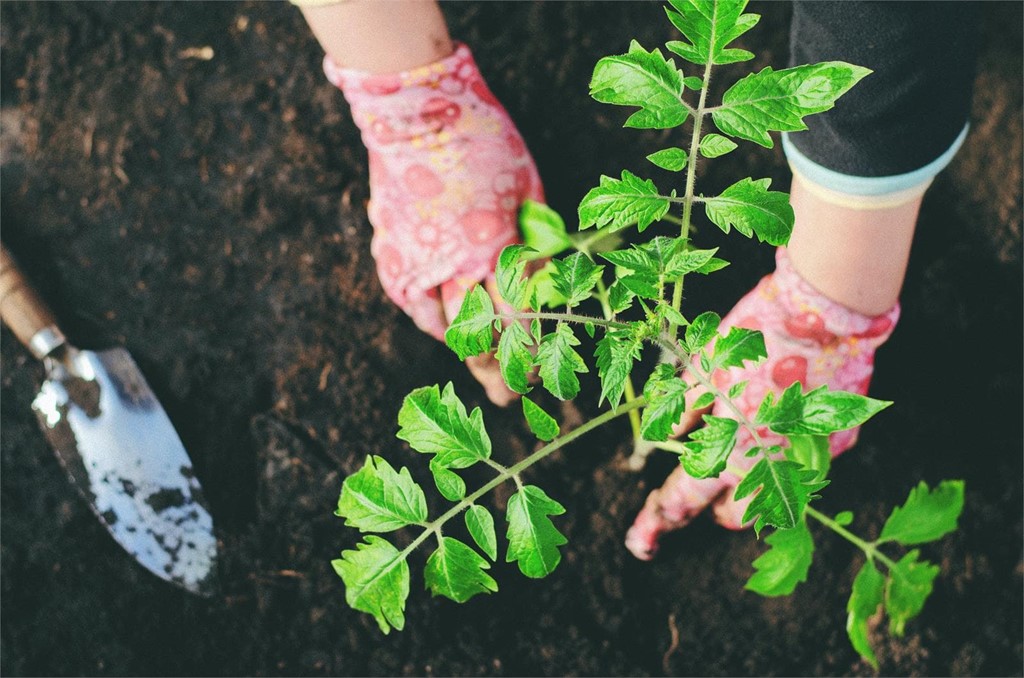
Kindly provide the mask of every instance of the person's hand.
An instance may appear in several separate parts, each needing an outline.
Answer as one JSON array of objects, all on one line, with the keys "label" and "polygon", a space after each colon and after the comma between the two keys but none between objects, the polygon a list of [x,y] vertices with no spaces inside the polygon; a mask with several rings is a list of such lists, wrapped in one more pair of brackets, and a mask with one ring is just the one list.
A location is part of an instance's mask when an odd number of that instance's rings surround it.
[{"label": "person's hand", "polygon": [[[509,115],[487,87],[467,46],[459,44],[452,55],[431,65],[396,74],[374,75],[337,67],[328,56],[324,61],[327,78],[343,91],[369,153],[370,201],[367,214],[375,229],[371,247],[384,291],[422,330],[443,341],[446,328],[459,309],[466,292],[481,280],[498,304],[493,269],[502,248],[519,241],[518,210],[526,198],[543,202],[543,191],[534,162]],[[505,405],[515,396],[504,384],[493,354],[468,358],[467,365],[494,403]]]},{"label": "person's hand", "polygon": [[[725,333],[732,325],[761,330],[764,335],[768,359],[756,365],[716,372],[711,380],[722,393],[738,382],[749,380],[748,386],[735,403],[750,421],[767,392],[779,393],[798,380],[806,390],[827,384],[831,390],[845,390],[865,395],[869,386],[876,349],[889,337],[900,314],[898,305],[878,317],[864,316],[824,297],[795,272],[783,247],[777,252],[777,268],[744,297],[722,321],[719,332]],[[626,537],[626,546],[638,559],[649,560],[656,552],[660,535],[684,526],[711,504],[716,522],[732,530],[745,527],[741,519],[752,497],[737,502],[731,497],[739,479],[726,471],[719,478],[694,479],[678,466],[660,489],[652,491]],[[747,471],[756,461],[743,454],[753,446],[752,436],[741,426],[729,466]],[[831,434],[829,444],[833,458],[856,443],[858,428]],[[679,436],[693,429],[708,410],[688,411],[674,431]],[[780,444],[783,438],[760,428],[758,434],[767,445]],[[721,403],[714,403],[713,415],[733,418],[733,412]],[[694,387],[687,402],[693,403],[702,391]]]}]

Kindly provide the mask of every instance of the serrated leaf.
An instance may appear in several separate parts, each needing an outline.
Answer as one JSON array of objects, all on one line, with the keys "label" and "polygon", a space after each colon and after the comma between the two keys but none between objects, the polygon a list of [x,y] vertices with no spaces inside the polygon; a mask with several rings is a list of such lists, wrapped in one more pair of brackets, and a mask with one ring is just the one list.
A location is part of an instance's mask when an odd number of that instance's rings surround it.
[{"label": "serrated leaf", "polygon": [[630,332],[621,330],[609,330],[597,343],[595,354],[597,368],[601,383],[601,392],[598,405],[606,399],[613,409],[618,406],[633,366],[634,361],[639,360],[643,343]]},{"label": "serrated leaf", "polygon": [[686,167],[688,160],[688,154],[683,149],[674,147],[661,150],[646,156],[647,159],[658,167],[671,171],[680,171]]},{"label": "serrated leaf", "polygon": [[794,213],[787,193],[768,190],[771,180],[767,178],[756,180],[747,177],[724,190],[719,196],[704,199],[706,216],[725,233],[729,233],[731,226],[748,238],[755,234],[760,241],[775,245],[784,245],[788,242],[794,223]]},{"label": "serrated leaf", "polygon": [[434,596],[441,595],[459,603],[465,602],[477,594],[494,592],[498,590],[497,583],[484,570],[489,569],[491,565],[470,547],[455,538],[446,536],[441,538],[439,546],[428,558],[424,572],[425,586]]},{"label": "serrated leaf", "polygon": [[716,257],[712,257],[702,266],[694,271],[694,272],[706,275],[722,269],[729,265],[729,262]]},{"label": "serrated leaf", "polygon": [[875,567],[869,559],[863,565],[855,578],[847,607],[848,614],[846,629],[853,648],[874,668],[878,670],[878,662],[869,640],[868,620],[875,615],[883,601],[885,578]]},{"label": "serrated leaf", "polygon": [[709,159],[720,157],[729,153],[738,147],[736,143],[726,137],[713,133],[709,133],[701,139],[699,150],[702,156]]},{"label": "serrated leaf", "polygon": [[808,572],[813,559],[814,541],[805,521],[801,520],[794,528],[777,530],[767,537],[765,541],[771,548],[756,559],[753,563],[756,572],[746,583],[745,588],[765,596],[773,597],[791,594],[799,583],[806,581]]},{"label": "serrated leaf", "polygon": [[552,277],[555,270],[554,264],[549,260],[542,269],[532,275],[529,280],[529,285],[531,297],[531,307],[538,310],[542,305],[551,309],[565,305],[566,299],[555,288]]},{"label": "serrated leaf", "polygon": [[773,394],[769,393],[762,402],[755,418],[756,423],[769,426],[772,431],[785,435],[799,434],[808,435],[825,435],[859,426],[875,414],[891,405],[891,401],[881,401],[857,394],[841,391],[830,391],[827,386],[822,386],[805,394],[801,393],[802,385],[796,382],[783,391],[776,403]]},{"label": "serrated leaf", "polygon": [[680,460],[687,473],[696,479],[716,477],[725,469],[727,461],[735,445],[739,423],[733,419],[708,415],[703,416],[705,426],[692,432],[688,441],[683,443],[684,452],[680,456]]},{"label": "serrated leaf", "polygon": [[667,263],[664,270],[666,276],[674,279],[689,273],[699,271],[711,261],[717,251],[717,247],[712,249],[692,249],[686,250],[682,249],[674,254]]},{"label": "serrated leaf", "polygon": [[672,427],[679,422],[681,416],[685,409],[688,386],[685,381],[673,375],[667,379],[655,372],[645,387],[645,395],[648,401],[641,418],[641,436],[646,440],[659,442],[667,440],[672,431]]},{"label": "serrated leaf", "polygon": [[535,251],[529,258],[544,258],[556,255],[572,247],[572,241],[569,237],[563,220],[558,213],[546,205],[527,198],[523,203],[519,215],[519,224],[525,246]]},{"label": "serrated leaf", "polygon": [[933,582],[939,571],[939,567],[927,561],[918,561],[919,551],[913,550],[908,553],[890,569],[885,591],[885,609],[890,619],[890,632],[897,636],[904,635],[906,622],[918,615],[922,609],[933,588]]},{"label": "serrated leaf", "polygon": [[460,501],[465,495],[466,487],[465,482],[458,474],[437,462],[437,456],[430,461],[429,467],[437,487],[442,496],[451,501]]},{"label": "serrated leaf", "polygon": [[694,64],[729,64],[753,58],[753,54],[745,50],[726,47],[729,43],[753,27],[761,17],[755,14],[742,14],[747,0],[669,0],[675,11],[665,9],[670,20],[689,42],[673,41],[667,44],[668,49]]},{"label": "serrated leaf", "polygon": [[590,94],[596,100],[603,103],[640,107],[639,111],[630,116],[624,126],[647,129],[651,128],[662,129],[675,127],[683,123],[688,115],[688,109],[681,99],[683,87],[682,76],[671,59],[666,60],[659,49],[648,52],[633,40],[627,54],[601,58],[596,64],[590,84]]},{"label": "serrated leaf", "polygon": [[559,426],[557,421],[546,412],[538,405],[527,398],[522,398],[522,404],[524,416],[530,429],[538,439],[546,442],[554,439],[559,433]]},{"label": "serrated leaf", "polygon": [[409,569],[406,560],[396,548],[381,537],[370,535],[353,550],[342,551],[341,558],[332,561],[332,566],[346,585],[346,602],[354,609],[371,614],[375,619],[383,633],[388,634],[391,627],[402,631],[405,622],[404,613],[405,602],[409,593]]},{"label": "serrated leaf", "polygon": [[956,529],[959,516],[962,511],[964,502],[964,482],[960,480],[948,481],[942,482],[932,491],[923,480],[911,491],[904,505],[894,509],[883,527],[879,542],[894,541],[904,545],[915,545],[937,540]]},{"label": "serrated leaf", "polygon": [[604,267],[594,263],[584,252],[577,252],[561,260],[557,259],[552,260],[555,269],[552,275],[552,280],[557,292],[567,299],[566,306],[573,306],[590,297],[595,286],[600,279]]},{"label": "serrated leaf", "polygon": [[609,305],[613,313],[620,313],[628,309],[632,304],[635,294],[625,286],[616,281],[608,289],[608,299]]},{"label": "serrated leaf", "polygon": [[745,380],[733,384],[730,388],[727,395],[728,399],[735,399],[739,397],[745,390],[749,383],[749,380]]},{"label": "serrated leaf", "polygon": [[692,405],[692,409],[697,410],[708,407],[713,404],[716,395],[712,392],[703,392]]},{"label": "serrated leaf", "polygon": [[670,205],[669,197],[661,195],[651,180],[643,180],[624,169],[620,180],[602,175],[599,187],[591,189],[583,198],[578,209],[581,230],[594,226],[616,231],[636,224],[641,232],[652,223],[660,219],[668,212]]},{"label": "serrated leaf", "polygon": [[397,437],[408,442],[418,452],[438,455],[434,458],[440,466],[456,469],[466,468],[481,460],[489,458],[491,453],[491,443],[484,426],[480,408],[476,408],[467,416],[466,409],[455,393],[453,385],[449,382],[440,395],[437,385],[416,389],[405,398],[398,417],[399,429]]},{"label": "serrated leaf", "polygon": [[471,505],[465,515],[466,527],[476,544],[493,560],[497,560],[497,542],[493,516],[485,507],[477,505]]},{"label": "serrated leaf", "polygon": [[552,573],[562,558],[557,547],[567,543],[566,539],[557,529],[548,516],[562,514],[566,510],[537,486],[525,485],[509,499],[506,512],[508,523],[507,537],[509,544],[505,562],[517,562],[522,573],[530,578],[540,578]]},{"label": "serrated leaf", "polygon": [[731,367],[741,367],[746,360],[755,363],[767,356],[763,335],[760,331],[733,326],[725,336],[721,336],[716,340],[712,360],[712,366],[716,369],[727,369]]},{"label": "serrated leaf", "polygon": [[696,91],[702,89],[703,85],[703,78],[696,76],[691,76],[689,77],[685,77],[683,80],[684,87]]},{"label": "serrated leaf", "polygon": [[852,523],[854,518],[854,514],[850,511],[843,511],[836,514],[833,519],[835,522],[841,526],[847,526]]},{"label": "serrated leaf", "polygon": [[492,324],[495,318],[492,300],[481,285],[474,285],[466,295],[459,311],[445,333],[445,342],[458,356],[461,361],[470,356],[488,352],[493,341],[493,333]]},{"label": "serrated leaf", "polygon": [[524,254],[532,250],[524,245],[509,245],[501,251],[496,265],[495,274],[499,294],[512,307],[518,309],[525,307],[529,293],[527,281],[524,274],[527,261]]},{"label": "serrated leaf", "polygon": [[533,342],[531,336],[519,322],[513,322],[503,329],[496,353],[501,373],[510,390],[523,395],[529,391],[529,385],[527,376],[533,369],[533,356],[529,349]]},{"label": "serrated leaf", "polygon": [[757,73],[753,73],[739,80],[724,93],[721,105],[712,111],[712,117],[719,130],[727,135],[752,141],[767,148],[774,147],[768,131],[799,131],[807,128],[803,120],[805,116],[831,109],[837,99],[872,71],[844,62],[836,61],[794,67],[778,71],[768,67]]},{"label": "serrated leaf", "polygon": [[787,458],[800,464],[806,468],[817,472],[816,480],[821,480],[826,477],[830,468],[831,458],[828,436],[822,435],[789,435],[791,446],[785,452]]},{"label": "serrated leaf", "polygon": [[657,305],[656,311],[659,315],[669,322],[677,326],[686,326],[688,322],[685,317],[677,310],[669,304],[664,302]]},{"label": "serrated leaf", "polygon": [[427,508],[424,493],[412,478],[407,467],[397,471],[382,457],[370,455],[366,460],[362,468],[345,479],[335,514],[345,518],[345,526],[355,527],[364,532],[388,532],[412,524],[422,524],[427,518]]},{"label": "serrated leaf", "polygon": [[655,265],[651,260],[649,255],[639,248],[633,247],[626,250],[614,250],[600,253],[598,256],[610,262],[616,266],[635,272],[647,273],[653,276],[657,276],[657,269]]},{"label": "serrated leaf", "polygon": [[685,334],[685,342],[689,352],[694,353],[698,351],[710,342],[712,338],[716,337],[721,318],[717,313],[711,312],[706,312],[699,315],[687,326]]},{"label": "serrated leaf", "polygon": [[816,472],[804,469],[799,463],[786,460],[782,461],[762,458],[747,474],[736,488],[734,497],[737,501],[751,495],[760,487],[743,516],[744,524],[756,518],[754,525],[755,533],[759,533],[764,526],[769,525],[782,529],[794,528],[804,514],[807,503],[818,495],[813,494],[827,485],[829,481],[815,481]]},{"label": "serrated leaf", "polygon": [[639,297],[654,300],[659,300],[661,296],[658,286],[658,280],[645,274],[633,274],[623,276],[618,278],[618,282]]},{"label": "serrated leaf", "polygon": [[580,343],[568,325],[559,322],[554,332],[543,337],[536,355],[536,363],[540,366],[539,374],[545,388],[556,397],[562,400],[573,399],[579,393],[579,381],[575,373],[588,373],[588,368],[582,358],[573,348]]}]

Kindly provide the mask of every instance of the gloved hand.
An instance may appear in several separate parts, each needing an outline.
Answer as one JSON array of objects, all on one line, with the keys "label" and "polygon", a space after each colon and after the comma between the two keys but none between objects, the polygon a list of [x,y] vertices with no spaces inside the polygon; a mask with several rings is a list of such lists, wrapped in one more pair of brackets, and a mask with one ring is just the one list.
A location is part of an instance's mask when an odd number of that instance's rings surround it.
[{"label": "gloved hand", "polygon": [[[520,240],[517,222],[519,207],[526,198],[543,202],[543,191],[535,164],[513,122],[486,85],[467,46],[459,43],[452,55],[432,64],[397,74],[375,75],[338,67],[328,56],[323,63],[327,78],[344,93],[369,154],[370,201],[367,214],[374,227],[371,249],[385,293],[425,331],[443,342],[445,329],[460,307],[467,290],[482,280],[498,303],[492,272],[501,249]],[[466,362],[493,402],[506,405],[514,396],[503,384],[494,356],[478,356]]]},{"label": "gloved hand", "polygon": [[[768,359],[755,366],[716,372],[711,379],[721,392],[743,379],[750,382],[736,404],[751,421],[768,391],[779,393],[796,381],[801,382],[806,390],[827,384],[830,389],[866,394],[872,374],[875,350],[890,336],[899,316],[899,304],[875,318],[857,313],[821,295],[794,270],[784,247],[777,250],[775,272],[762,279],[724,318],[719,329],[724,335],[732,325],[759,330],[764,334]],[[731,498],[739,479],[726,471],[719,478],[694,479],[678,466],[660,489],[653,491],[626,536],[626,546],[636,557],[647,561],[656,553],[660,534],[683,527],[712,502],[716,521],[728,529],[741,529],[743,514],[752,497],[737,502]],[[757,460],[743,454],[754,445],[750,433],[741,427],[729,465],[738,469],[750,469]],[[833,458],[855,444],[858,428],[831,434],[829,444]],[[699,423],[706,411],[687,411],[674,433],[682,435]],[[757,431],[767,445],[780,444],[783,438],[764,429]],[[715,403],[712,414],[724,417],[735,416],[724,404]],[[702,391],[695,387],[688,402],[694,402]]]}]

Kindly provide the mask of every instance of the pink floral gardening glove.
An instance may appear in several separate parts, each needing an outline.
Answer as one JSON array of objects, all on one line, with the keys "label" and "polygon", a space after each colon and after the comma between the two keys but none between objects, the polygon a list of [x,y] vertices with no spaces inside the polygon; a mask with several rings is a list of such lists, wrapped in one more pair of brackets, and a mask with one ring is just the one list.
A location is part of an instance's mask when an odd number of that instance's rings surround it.
[{"label": "pink floral gardening glove", "polygon": [[[779,393],[795,381],[800,381],[806,390],[827,384],[830,389],[866,394],[872,374],[875,350],[890,336],[899,316],[899,305],[876,317],[862,315],[824,297],[796,273],[784,248],[777,249],[777,271],[767,276],[733,308],[720,325],[721,334],[734,325],[763,331],[768,359],[756,366],[716,372],[712,381],[722,391],[743,380],[750,382],[736,403],[751,420],[767,392]],[[731,498],[739,479],[726,471],[719,478],[693,479],[680,467],[676,468],[661,488],[652,492],[627,534],[626,545],[636,557],[647,561],[657,552],[659,535],[684,526],[712,502],[716,521],[729,529],[743,528],[742,517],[752,497],[737,502]],[[750,433],[741,427],[729,465],[741,469],[749,469],[757,461],[743,455],[754,445]],[[855,444],[858,428],[831,434],[829,442],[833,458]],[[675,433],[682,434],[699,422],[702,411],[687,412]],[[783,438],[764,429],[757,431],[767,445],[781,444]],[[712,414],[729,418],[732,414],[722,403],[715,403]],[[693,401],[700,391],[693,389]]]},{"label": "pink floral gardening glove", "polygon": [[[466,44],[457,44],[454,54],[435,63],[397,74],[374,75],[338,67],[328,56],[323,63],[328,79],[344,93],[369,154],[370,201],[367,214],[375,229],[371,247],[384,291],[421,329],[442,341],[449,321],[455,316],[468,289],[482,280],[496,299],[493,271],[500,250],[520,240],[517,222],[519,207],[526,198],[543,202],[543,191],[533,159],[505,109],[487,87]],[[466,361],[496,402],[507,402],[511,395],[498,380],[481,378],[480,369],[498,376],[496,361]]]}]

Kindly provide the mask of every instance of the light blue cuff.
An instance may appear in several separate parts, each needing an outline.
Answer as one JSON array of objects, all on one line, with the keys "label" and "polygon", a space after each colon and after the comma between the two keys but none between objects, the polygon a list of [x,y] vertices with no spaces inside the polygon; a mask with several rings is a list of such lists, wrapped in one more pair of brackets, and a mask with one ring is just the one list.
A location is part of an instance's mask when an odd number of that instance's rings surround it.
[{"label": "light blue cuff", "polygon": [[933,161],[918,169],[902,174],[878,177],[862,177],[843,174],[827,168],[814,162],[801,153],[790,141],[788,133],[782,133],[782,146],[788,161],[799,174],[818,185],[836,192],[852,195],[875,196],[901,192],[925,184],[930,181],[950,163],[967,136],[969,125],[967,124],[950,147]]}]

